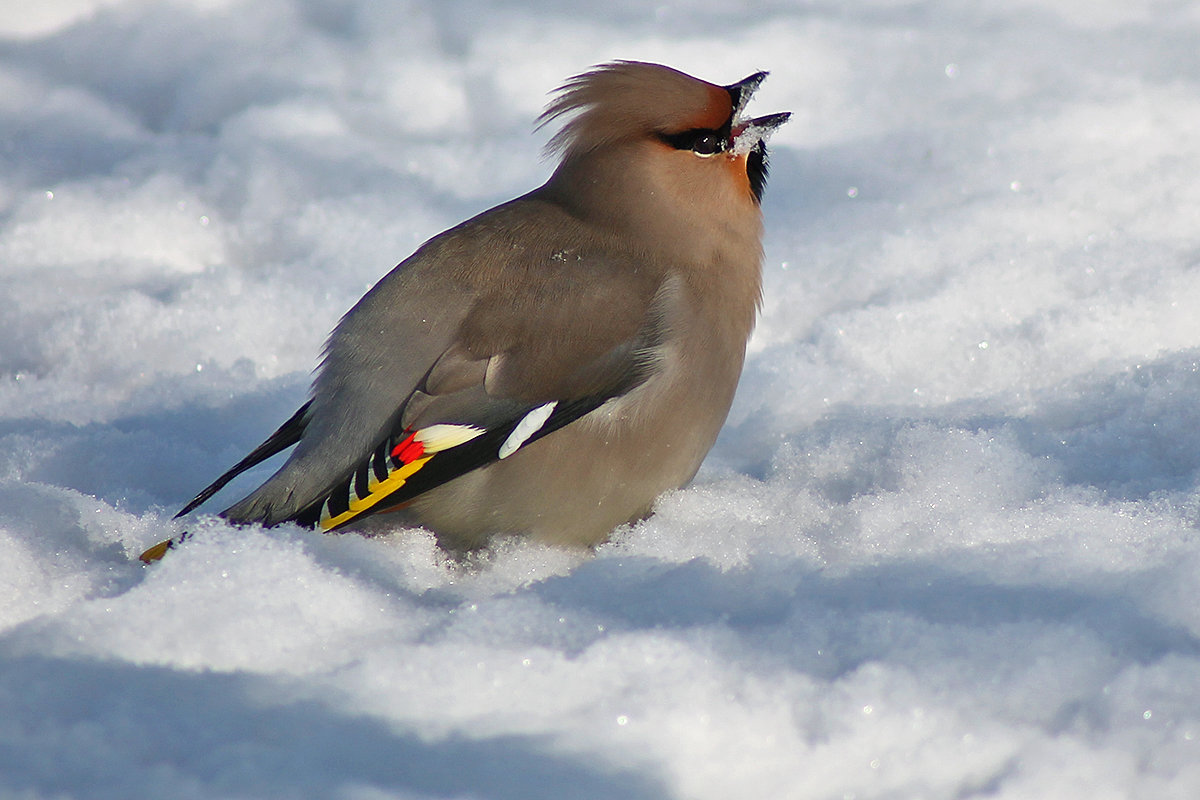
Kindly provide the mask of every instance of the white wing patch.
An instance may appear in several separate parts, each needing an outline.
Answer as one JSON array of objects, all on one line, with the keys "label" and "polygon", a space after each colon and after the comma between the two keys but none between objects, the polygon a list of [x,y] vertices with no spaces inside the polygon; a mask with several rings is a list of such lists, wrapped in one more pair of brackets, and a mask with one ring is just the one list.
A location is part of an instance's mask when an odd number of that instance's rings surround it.
[{"label": "white wing patch", "polygon": [[421,429],[416,434],[414,438],[423,444],[426,453],[433,453],[452,448],[465,443],[485,433],[483,428],[466,425],[450,424],[434,424]]},{"label": "white wing patch", "polygon": [[557,400],[538,407],[527,413],[516,426],[498,450],[498,458],[503,459],[515,453],[532,436],[543,427],[557,405]]}]

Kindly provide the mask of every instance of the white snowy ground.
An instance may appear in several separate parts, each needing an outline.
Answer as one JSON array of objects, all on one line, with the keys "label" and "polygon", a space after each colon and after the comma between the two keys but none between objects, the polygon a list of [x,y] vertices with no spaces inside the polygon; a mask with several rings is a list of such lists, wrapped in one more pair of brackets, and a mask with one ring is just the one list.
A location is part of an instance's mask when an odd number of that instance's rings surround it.
[{"label": "white snowy ground", "polygon": [[[1200,5],[1166,0],[794,3],[591,3],[335,0],[44,0],[0,5],[0,796],[24,798],[1200,798]],[[530,124],[555,84],[592,64],[617,57],[662,61],[722,83],[770,69],[754,110],[795,112],[778,137],[766,204],[766,302],[726,432],[693,486],[663,499],[657,514],[588,556],[509,542],[470,565],[447,562],[425,532],[327,538],[293,528],[236,531],[202,516],[194,542],[147,569],[134,556],[176,530],[172,511],[274,429],[302,400],[326,331],[369,285],[432,233],[540,183],[549,172]],[[260,469],[216,499],[215,511],[270,473]]]}]

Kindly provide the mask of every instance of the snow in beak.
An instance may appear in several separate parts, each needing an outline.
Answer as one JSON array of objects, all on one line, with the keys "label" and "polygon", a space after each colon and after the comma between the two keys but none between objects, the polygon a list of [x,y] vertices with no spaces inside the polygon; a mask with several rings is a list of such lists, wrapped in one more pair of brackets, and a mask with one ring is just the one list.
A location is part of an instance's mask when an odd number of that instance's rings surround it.
[{"label": "snow in beak", "polygon": [[743,120],[743,113],[755,92],[769,74],[761,70],[734,84],[725,87],[730,93],[733,99],[733,112],[731,124],[729,152],[734,155],[744,155],[749,153],[760,143],[765,142],[776,129],[790,118],[790,112],[784,112],[747,120]]}]

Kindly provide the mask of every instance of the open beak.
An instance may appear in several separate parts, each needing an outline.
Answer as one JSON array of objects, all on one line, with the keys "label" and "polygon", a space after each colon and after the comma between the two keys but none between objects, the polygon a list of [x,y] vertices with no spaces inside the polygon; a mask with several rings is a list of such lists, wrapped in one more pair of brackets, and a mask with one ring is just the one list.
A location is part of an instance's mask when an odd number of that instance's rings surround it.
[{"label": "open beak", "polygon": [[765,79],[768,73],[760,71],[749,76],[743,80],[725,87],[732,97],[734,110],[731,123],[729,151],[735,155],[743,155],[752,151],[761,143],[765,142],[773,132],[790,118],[792,112],[782,112],[748,120],[742,118],[745,109],[757,89]]}]

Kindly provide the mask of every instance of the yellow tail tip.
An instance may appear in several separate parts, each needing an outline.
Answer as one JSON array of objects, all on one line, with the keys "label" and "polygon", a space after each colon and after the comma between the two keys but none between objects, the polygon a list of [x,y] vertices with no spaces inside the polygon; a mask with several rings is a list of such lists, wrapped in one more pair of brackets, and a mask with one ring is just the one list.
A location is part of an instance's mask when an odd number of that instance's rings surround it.
[{"label": "yellow tail tip", "polygon": [[152,546],[143,552],[139,557],[142,562],[149,564],[157,561],[163,558],[169,549],[173,547],[174,543],[174,539],[168,539]]}]

